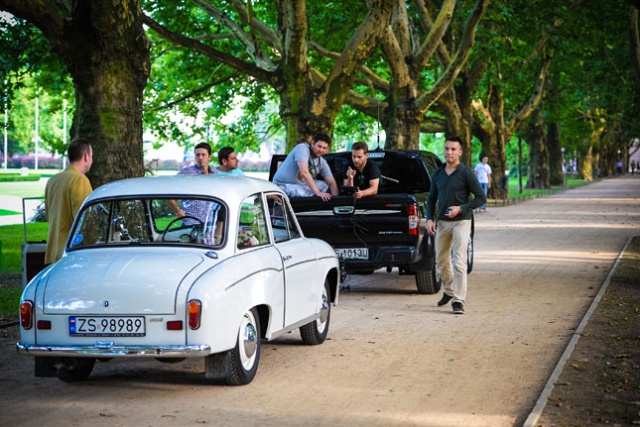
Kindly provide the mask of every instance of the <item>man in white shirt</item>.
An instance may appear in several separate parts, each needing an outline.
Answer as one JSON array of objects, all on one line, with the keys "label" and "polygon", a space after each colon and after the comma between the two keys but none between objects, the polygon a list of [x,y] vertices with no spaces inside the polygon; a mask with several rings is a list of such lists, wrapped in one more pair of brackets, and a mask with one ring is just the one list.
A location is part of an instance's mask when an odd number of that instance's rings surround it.
[{"label": "man in white shirt", "polygon": [[[475,166],[474,170],[478,180],[485,194],[485,196],[488,195],[488,190],[491,184],[491,174],[492,172],[491,168],[488,164],[488,156],[485,154],[481,154],[481,161]],[[486,212],[486,204],[482,205],[480,209]]]}]

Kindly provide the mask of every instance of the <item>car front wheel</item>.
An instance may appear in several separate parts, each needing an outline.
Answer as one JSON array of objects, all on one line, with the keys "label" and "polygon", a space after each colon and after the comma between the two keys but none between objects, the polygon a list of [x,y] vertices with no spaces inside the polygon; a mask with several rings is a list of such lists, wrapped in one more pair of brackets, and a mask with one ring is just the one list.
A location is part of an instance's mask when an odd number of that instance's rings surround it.
[{"label": "car front wheel", "polygon": [[308,345],[318,345],[323,343],[327,336],[329,328],[331,307],[330,296],[329,283],[326,278],[321,298],[320,316],[316,320],[304,325],[300,327],[300,331],[303,342]]},{"label": "car front wheel", "polygon": [[260,322],[255,307],[244,314],[239,329],[235,348],[228,351],[208,356],[205,359],[205,374],[206,378],[221,382],[230,385],[244,385],[250,383],[256,375],[259,363],[261,346],[260,339]]}]

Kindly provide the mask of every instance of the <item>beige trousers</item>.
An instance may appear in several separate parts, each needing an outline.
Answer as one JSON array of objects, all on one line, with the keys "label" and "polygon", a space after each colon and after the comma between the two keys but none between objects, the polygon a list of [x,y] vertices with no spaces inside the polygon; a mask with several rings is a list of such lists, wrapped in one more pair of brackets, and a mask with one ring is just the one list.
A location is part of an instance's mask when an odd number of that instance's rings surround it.
[{"label": "beige trousers", "polygon": [[451,221],[444,221],[438,220],[435,239],[436,259],[436,264],[441,274],[444,293],[453,297],[452,302],[465,302],[467,290],[467,250],[471,229],[471,220]]}]

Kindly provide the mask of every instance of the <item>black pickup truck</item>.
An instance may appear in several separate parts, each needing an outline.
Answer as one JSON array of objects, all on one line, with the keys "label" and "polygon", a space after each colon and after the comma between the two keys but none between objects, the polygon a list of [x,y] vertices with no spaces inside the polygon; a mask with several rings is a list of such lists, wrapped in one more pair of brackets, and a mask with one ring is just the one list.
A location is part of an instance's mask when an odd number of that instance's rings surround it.
[{"label": "black pickup truck", "polygon": [[[431,173],[443,163],[435,154],[425,151],[400,150],[396,151],[372,150],[369,154],[369,161],[375,162],[381,171],[378,195],[358,199],[345,195],[335,196],[326,202],[317,197],[297,197],[289,198],[305,236],[323,239],[331,245],[343,261],[346,274],[369,274],[378,269],[386,268],[389,273],[396,266],[401,275],[415,275],[418,292],[422,294],[435,294],[441,289],[441,278],[435,266],[435,253],[434,238],[426,233],[426,205]],[[336,178],[351,157],[351,151],[325,154],[325,158]],[[270,167],[270,181],[287,155],[273,155]],[[468,249],[468,271],[471,271],[473,260],[473,227]],[[340,179],[336,179],[340,187]]]}]

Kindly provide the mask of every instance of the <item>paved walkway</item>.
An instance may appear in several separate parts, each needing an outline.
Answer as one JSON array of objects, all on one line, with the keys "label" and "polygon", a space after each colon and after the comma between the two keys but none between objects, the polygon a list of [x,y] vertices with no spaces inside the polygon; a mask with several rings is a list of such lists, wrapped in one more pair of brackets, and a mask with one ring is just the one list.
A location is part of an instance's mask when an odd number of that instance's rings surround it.
[{"label": "paved walkway", "polygon": [[[23,209],[22,198],[15,196],[0,195],[0,209],[9,210],[19,213],[15,215],[4,215],[0,216],[0,226],[2,225],[23,224],[23,214],[22,216]],[[25,200],[25,205],[27,212],[27,220],[33,215],[41,200],[28,199],[30,200]]]}]

